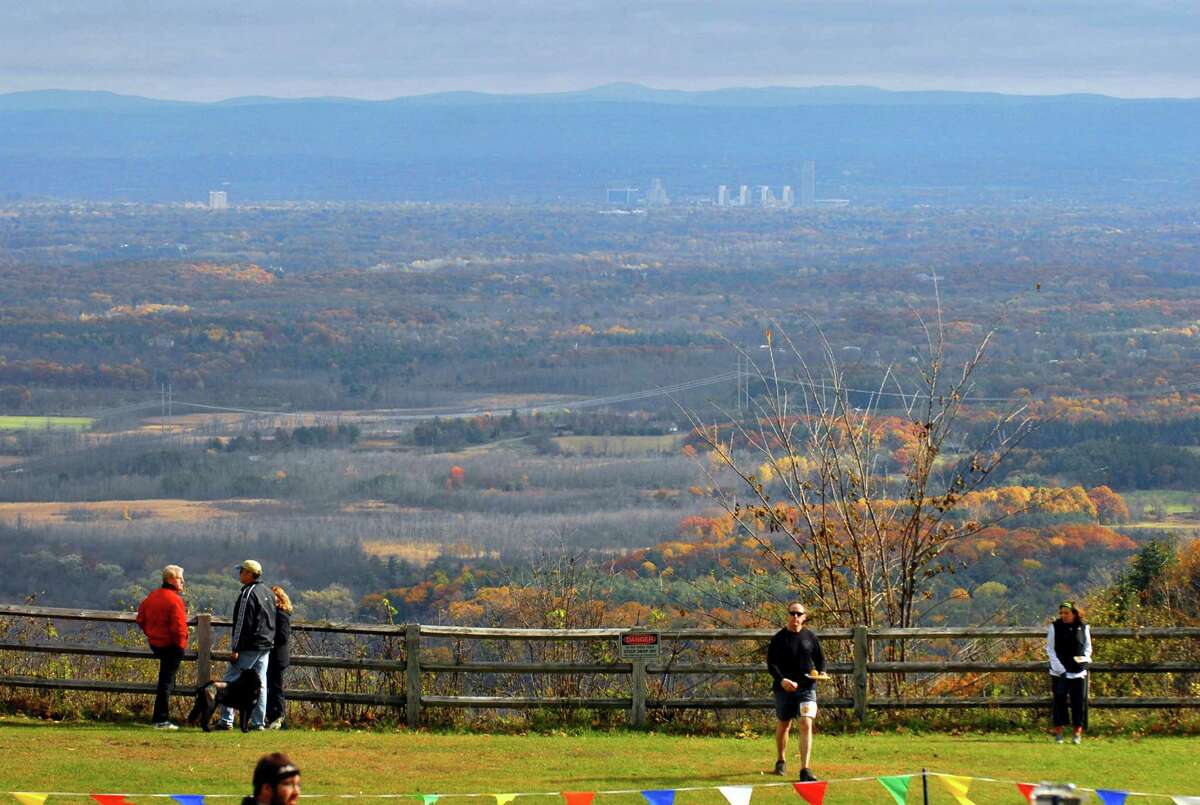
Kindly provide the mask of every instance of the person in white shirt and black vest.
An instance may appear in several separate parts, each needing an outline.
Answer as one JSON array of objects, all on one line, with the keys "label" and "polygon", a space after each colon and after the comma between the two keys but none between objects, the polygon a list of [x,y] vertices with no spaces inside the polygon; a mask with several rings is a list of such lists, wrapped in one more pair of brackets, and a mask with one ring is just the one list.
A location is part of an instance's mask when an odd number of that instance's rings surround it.
[{"label": "person in white shirt and black vest", "polygon": [[1064,728],[1069,720],[1074,730],[1072,742],[1079,745],[1088,720],[1088,675],[1087,668],[1092,656],[1092,646],[1089,626],[1084,622],[1083,615],[1072,601],[1065,601],[1060,605],[1059,618],[1051,623],[1047,635],[1047,646],[1053,694],[1053,719],[1056,743],[1062,743]]},{"label": "person in white shirt and black vest", "polygon": [[773,636],[768,647],[767,656],[768,670],[772,677],[777,720],[776,735],[777,758],[774,774],[786,775],[785,755],[792,723],[798,718],[801,767],[799,778],[801,782],[812,782],[817,780],[809,768],[814,721],[817,713],[816,680],[829,678],[825,675],[825,659],[818,639],[812,631],[804,627],[807,620],[806,608],[799,602],[792,602],[787,608],[787,625]]}]

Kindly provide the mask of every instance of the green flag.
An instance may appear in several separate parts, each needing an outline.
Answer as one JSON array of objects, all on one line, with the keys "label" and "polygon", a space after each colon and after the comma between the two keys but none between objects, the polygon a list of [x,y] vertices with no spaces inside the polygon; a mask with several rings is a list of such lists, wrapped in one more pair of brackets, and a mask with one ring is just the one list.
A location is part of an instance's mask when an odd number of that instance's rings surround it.
[{"label": "green flag", "polygon": [[912,775],[899,775],[893,776],[878,777],[878,782],[890,793],[898,805],[904,805],[906,801],[907,792]]},{"label": "green flag", "polygon": [[441,795],[435,794],[425,794],[421,796],[423,800],[423,805],[433,805],[437,802]]}]

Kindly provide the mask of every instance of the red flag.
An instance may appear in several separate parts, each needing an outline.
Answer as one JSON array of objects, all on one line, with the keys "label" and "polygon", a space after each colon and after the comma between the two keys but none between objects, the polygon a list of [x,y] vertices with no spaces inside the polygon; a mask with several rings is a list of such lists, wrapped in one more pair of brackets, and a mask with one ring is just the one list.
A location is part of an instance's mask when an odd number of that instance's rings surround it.
[{"label": "red flag", "polygon": [[1024,783],[1016,783],[1016,785],[1028,802],[1033,804],[1033,792],[1036,787],[1034,784]]},{"label": "red flag", "polygon": [[811,805],[822,805],[828,784],[826,780],[816,782],[800,782],[794,783],[794,787],[797,793]]},{"label": "red flag", "polygon": [[561,792],[561,796],[565,799],[566,805],[591,805],[595,796],[595,792]]},{"label": "red flag", "polygon": [[91,797],[101,805],[133,805],[124,799],[124,795],[116,794],[92,794]]}]

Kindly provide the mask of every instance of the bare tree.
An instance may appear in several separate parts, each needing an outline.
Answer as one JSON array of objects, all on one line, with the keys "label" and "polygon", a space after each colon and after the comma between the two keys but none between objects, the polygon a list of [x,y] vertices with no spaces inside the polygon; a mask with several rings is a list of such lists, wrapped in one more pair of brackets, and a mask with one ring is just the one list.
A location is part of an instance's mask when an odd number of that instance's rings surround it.
[{"label": "bare tree", "polygon": [[[765,393],[751,397],[749,414],[721,410],[724,422],[712,426],[689,414],[716,462],[709,478],[740,532],[752,539],[788,575],[800,594],[821,607],[827,623],[905,627],[919,620],[921,603],[931,597],[931,579],[953,568],[952,546],[986,526],[965,516],[959,505],[964,495],[980,487],[1031,428],[1023,401],[991,414],[984,427],[968,427],[964,406],[971,397],[974,379],[996,330],[992,328],[952,365],[939,306],[934,323],[921,322],[925,340],[907,377],[889,366],[872,390],[852,388],[832,346],[821,333],[819,370],[809,363],[790,339],[777,351],[771,330],[767,332],[768,362],[760,366],[749,353],[742,353]],[[909,442],[899,461],[887,448],[882,430],[885,414],[905,420]],[[787,374],[775,352],[794,358],[795,370]]]}]

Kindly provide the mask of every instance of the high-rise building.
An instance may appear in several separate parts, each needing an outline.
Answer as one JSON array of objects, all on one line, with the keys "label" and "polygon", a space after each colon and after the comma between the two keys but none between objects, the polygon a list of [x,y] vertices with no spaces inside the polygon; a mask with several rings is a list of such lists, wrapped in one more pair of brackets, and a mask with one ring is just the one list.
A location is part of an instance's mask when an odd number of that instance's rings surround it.
[{"label": "high-rise building", "polygon": [[606,193],[606,200],[608,204],[629,208],[635,206],[638,199],[639,189],[634,187],[618,187],[614,188],[607,188]]},{"label": "high-rise building", "polygon": [[729,206],[730,199],[729,198],[729,191],[727,185],[721,184],[723,185],[718,185],[716,201],[716,206],[721,207]]},{"label": "high-rise building", "polygon": [[793,207],[794,203],[794,199],[792,187],[788,185],[783,186],[780,202],[780,206],[787,208]]},{"label": "high-rise building", "polygon": [[757,186],[757,203],[759,207],[766,208],[772,208],[778,205],[770,186],[765,185]]},{"label": "high-rise building", "polygon": [[815,163],[811,161],[806,161],[802,164],[801,175],[800,200],[800,206],[807,208],[815,206],[816,202],[815,185]]},{"label": "high-rise building", "polygon": [[228,209],[227,193],[224,191],[209,191],[208,210],[224,210]]},{"label": "high-rise building", "polygon": [[651,206],[668,206],[670,202],[662,182],[660,178],[653,178],[650,187],[647,197],[647,204]]},{"label": "high-rise building", "polygon": [[749,202],[749,189],[747,185],[740,185],[739,189],[737,205],[740,206],[747,206]]}]

